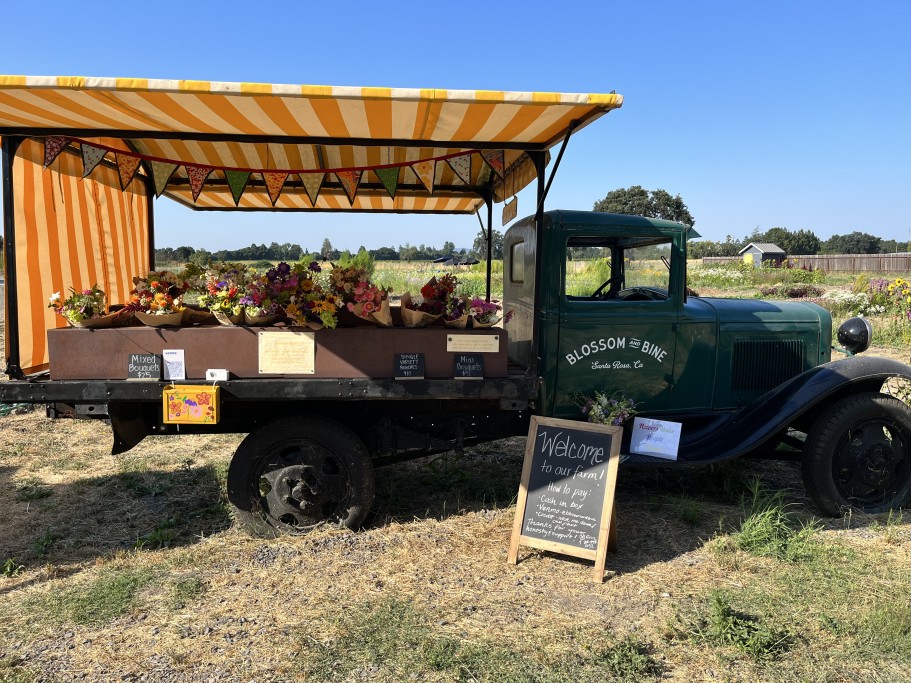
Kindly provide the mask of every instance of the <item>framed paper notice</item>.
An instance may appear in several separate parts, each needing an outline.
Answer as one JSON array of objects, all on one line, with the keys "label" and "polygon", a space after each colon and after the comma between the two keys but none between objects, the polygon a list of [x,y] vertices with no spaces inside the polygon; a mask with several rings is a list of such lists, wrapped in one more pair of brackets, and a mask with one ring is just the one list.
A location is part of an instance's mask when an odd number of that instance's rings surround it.
[{"label": "framed paper notice", "polygon": [[285,330],[260,330],[258,336],[258,357],[260,374],[315,374],[315,337],[313,332],[309,332]]}]

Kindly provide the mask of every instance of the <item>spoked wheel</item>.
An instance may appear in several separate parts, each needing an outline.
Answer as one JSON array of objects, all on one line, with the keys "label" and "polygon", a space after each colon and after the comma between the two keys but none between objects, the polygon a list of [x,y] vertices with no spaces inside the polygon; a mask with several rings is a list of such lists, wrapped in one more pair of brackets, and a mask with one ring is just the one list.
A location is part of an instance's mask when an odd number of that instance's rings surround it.
[{"label": "spoked wheel", "polygon": [[228,472],[228,496],[238,520],[256,535],[270,537],[282,534],[302,534],[322,525],[357,529],[369,513],[374,494],[373,468],[369,453],[356,435],[341,424],[324,418],[307,417],[279,419],[265,425],[246,437],[235,453]]},{"label": "spoked wheel", "polygon": [[808,436],[802,462],[803,478],[809,494],[819,508],[827,514],[836,516],[851,508],[870,513],[877,513],[906,506],[911,502],[911,409],[899,399],[876,393],[852,396],[841,400],[819,418]]}]

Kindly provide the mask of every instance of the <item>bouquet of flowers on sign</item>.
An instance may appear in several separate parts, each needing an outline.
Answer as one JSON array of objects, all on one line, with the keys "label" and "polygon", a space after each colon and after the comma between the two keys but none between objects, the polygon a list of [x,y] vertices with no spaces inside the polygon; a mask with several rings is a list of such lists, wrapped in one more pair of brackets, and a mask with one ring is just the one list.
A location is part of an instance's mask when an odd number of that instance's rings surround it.
[{"label": "bouquet of flowers on sign", "polygon": [[594,397],[579,396],[575,401],[587,418],[588,422],[609,425],[620,426],[637,414],[637,403],[618,389],[609,395],[596,391]]},{"label": "bouquet of flowers on sign", "polygon": [[71,296],[63,300],[61,293],[57,292],[51,295],[48,307],[53,308],[55,312],[63,317],[71,327],[97,327],[108,326],[116,314],[106,315],[106,294],[95,285],[90,288],[78,291],[70,287]]},{"label": "bouquet of flowers on sign", "polygon": [[134,288],[130,293],[130,299],[124,309],[133,312],[145,325],[158,326],[180,325],[185,308],[183,297],[188,288],[186,282],[170,271],[151,271],[146,278],[133,277]]},{"label": "bouquet of flowers on sign", "polygon": [[389,309],[388,292],[370,282],[367,270],[360,266],[352,265],[344,267],[333,267],[329,274],[330,290],[344,305],[347,311],[359,317],[386,327],[392,326],[391,313]]},{"label": "bouquet of flowers on sign", "polygon": [[205,273],[203,281],[203,290],[199,297],[199,304],[213,313],[218,322],[225,325],[234,325],[241,324],[244,320],[244,306],[242,302],[245,292],[246,278],[245,267],[241,264],[228,264],[211,265]]},{"label": "bouquet of flowers on sign", "polygon": [[291,296],[291,300],[285,307],[285,314],[292,325],[309,327],[314,330],[323,327],[331,329],[337,327],[337,301],[335,296],[326,291],[314,277],[321,272],[321,266],[314,260],[299,275],[297,291]]},{"label": "bouquet of flowers on sign", "polygon": [[406,292],[402,297],[402,313],[403,321],[406,327],[423,327],[440,319],[451,308],[456,297],[455,290],[459,283],[457,278],[449,272],[438,277],[434,276],[421,288],[421,301],[417,302],[412,299],[410,292]]}]

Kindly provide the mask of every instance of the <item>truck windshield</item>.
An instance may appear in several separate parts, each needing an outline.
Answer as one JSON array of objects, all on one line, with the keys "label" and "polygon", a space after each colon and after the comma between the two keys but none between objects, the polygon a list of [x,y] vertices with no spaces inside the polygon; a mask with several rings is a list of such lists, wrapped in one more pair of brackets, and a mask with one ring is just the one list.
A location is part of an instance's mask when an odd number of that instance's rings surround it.
[{"label": "truck windshield", "polygon": [[671,258],[671,238],[651,238],[646,241],[626,238],[577,238],[570,239],[567,245],[565,279],[565,295],[572,298],[589,298],[603,300],[666,300],[669,287],[670,272],[666,264]]}]

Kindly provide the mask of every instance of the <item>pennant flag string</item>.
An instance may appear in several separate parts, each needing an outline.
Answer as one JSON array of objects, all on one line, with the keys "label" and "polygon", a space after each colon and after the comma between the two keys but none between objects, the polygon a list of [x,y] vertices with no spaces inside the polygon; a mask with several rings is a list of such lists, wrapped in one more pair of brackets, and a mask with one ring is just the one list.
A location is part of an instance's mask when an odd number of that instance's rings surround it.
[{"label": "pennant flag string", "polygon": [[[105,145],[86,141],[77,137],[55,136],[47,136],[45,140],[45,161],[50,164],[68,143],[74,143],[83,144],[126,157],[135,157],[141,160],[183,166],[189,164],[224,171],[248,171],[252,173],[276,172],[280,169],[238,167],[204,164],[200,164],[128,151]],[[503,158],[503,150],[488,150],[470,149],[421,159],[367,166],[309,169],[281,169],[281,172],[286,172],[290,174],[306,174],[335,173],[339,171],[372,171],[385,168],[403,168],[422,162],[428,162],[447,161],[453,158],[473,154],[481,154],[487,162],[487,154],[493,154]],[[54,152],[49,156],[48,151]]]},{"label": "pennant flag string", "polygon": [[433,192],[436,162],[429,160],[412,163],[410,167],[420,181],[432,195]]},{"label": "pennant flag string", "polygon": [[311,204],[315,207],[321,189],[325,178],[325,173],[309,173],[307,174],[299,174],[300,179],[310,200]]},{"label": "pennant flag string", "polygon": [[122,191],[125,191],[135,175],[142,160],[138,157],[132,156],[119,153],[115,153],[115,161],[118,168],[118,172]]},{"label": "pennant flag string", "polygon": [[213,170],[211,167],[187,164],[185,167],[189,180],[194,204],[202,190],[205,181]]},{"label": "pennant flag string", "polygon": [[398,184],[399,168],[395,167],[390,168],[378,168],[373,171],[375,173],[391,198],[394,200]]},{"label": "pennant flag string", "polygon": [[463,155],[451,158],[447,160],[448,163],[455,175],[463,182],[467,185],[471,185],[471,154],[463,154]]},{"label": "pennant flag string", "polygon": [[248,182],[251,176],[250,172],[226,170],[224,171],[226,179],[236,206],[238,205]]},{"label": "pennant flag string", "polygon": [[107,152],[107,150],[86,144],[83,144],[81,149],[83,162],[84,165],[83,178],[87,177],[101,161]]},{"label": "pennant flag string", "polygon": [[284,184],[289,174],[285,172],[262,172],[261,174],[269,195],[271,202],[274,207],[281,193]]},{"label": "pennant flag string", "polygon": [[156,198],[161,196],[164,191],[167,184],[173,174],[177,169],[179,165],[153,160],[151,163],[153,179],[155,187]]},{"label": "pennant flag string", "polygon": [[363,171],[337,171],[336,175],[346,194],[352,206],[355,200],[358,188]]},{"label": "pennant flag string", "polygon": [[68,139],[63,137],[55,136],[50,136],[45,139],[45,148],[44,163],[43,165],[45,169],[54,161],[68,143]]}]

